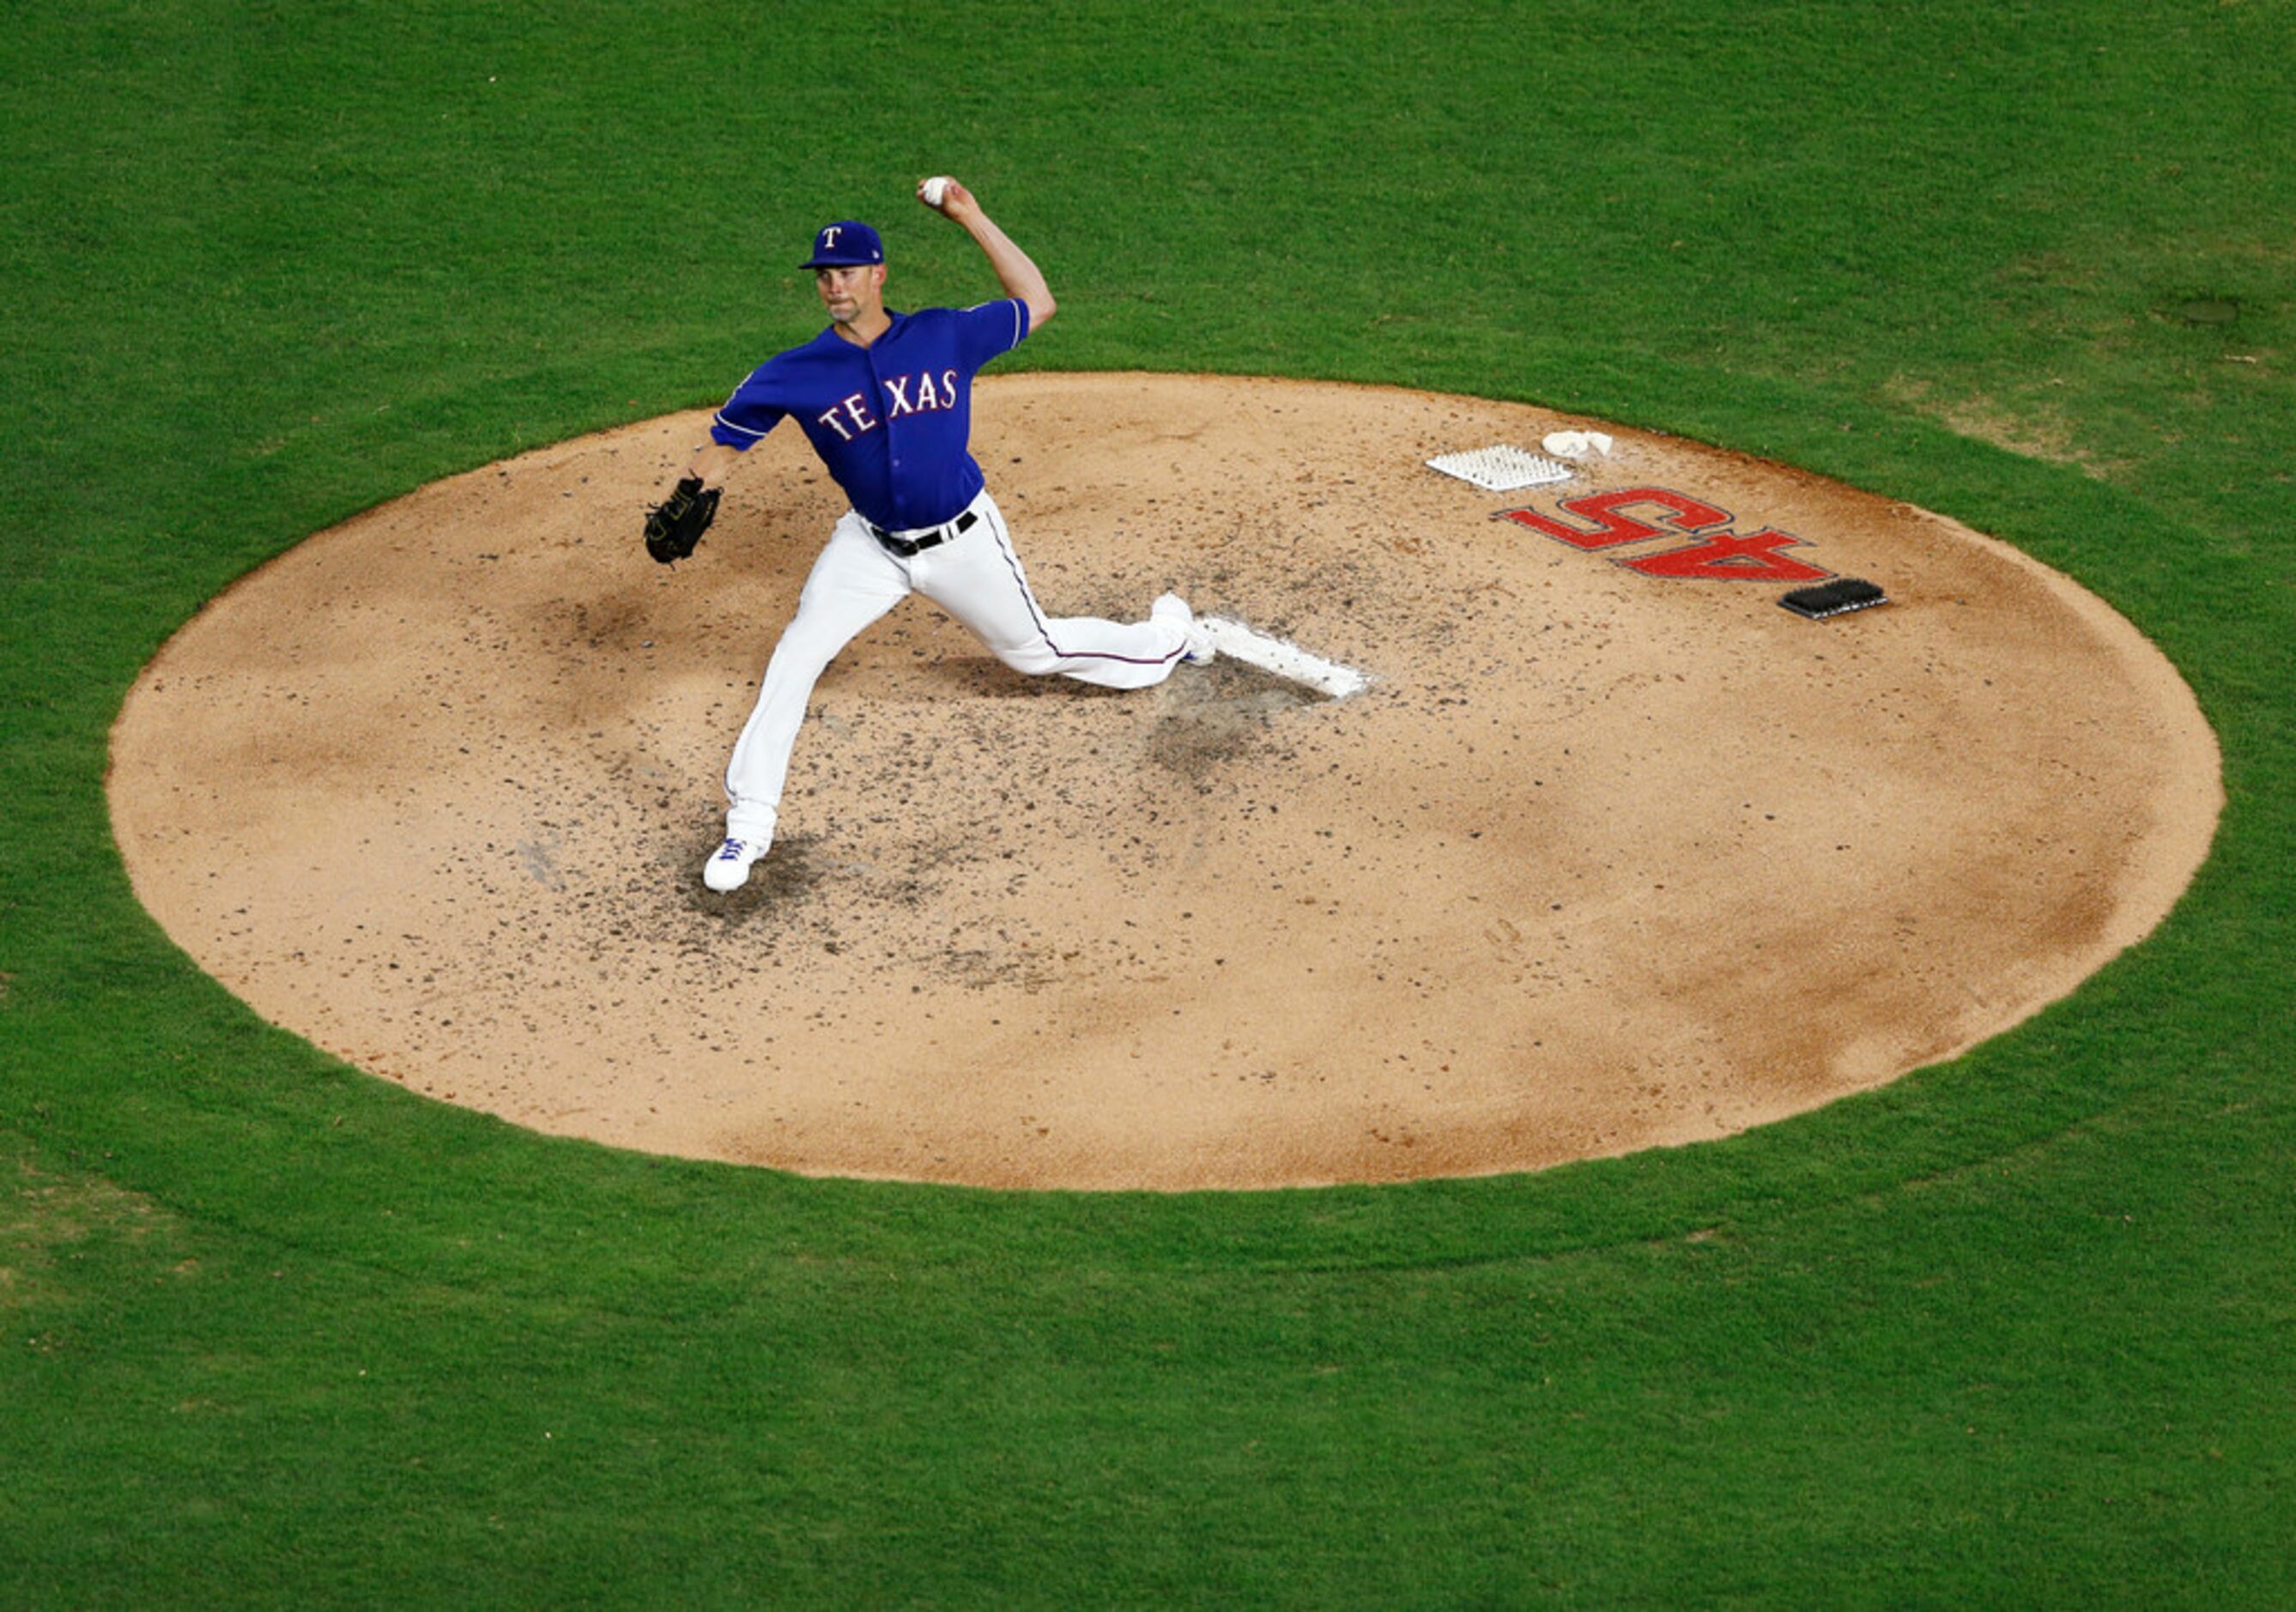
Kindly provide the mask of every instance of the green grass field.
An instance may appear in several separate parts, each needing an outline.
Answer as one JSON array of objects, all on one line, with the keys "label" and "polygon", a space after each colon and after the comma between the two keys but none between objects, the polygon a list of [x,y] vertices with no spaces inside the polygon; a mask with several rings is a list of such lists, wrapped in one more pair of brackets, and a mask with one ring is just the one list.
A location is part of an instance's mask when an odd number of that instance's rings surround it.
[{"label": "green grass field", "polygon": [[[5,477],[0,488],[0,1606],[268,1604],[2286,1606],[2296,1602],[2296,1050],[2289,1030],[2295,692],[2296,12],[2286,0],[1298,5],[253,4],[29,0],[0,32]],[[1510,1178],[1402,1188],[1203,1197],[1012,1195],[808,1180],[544,1140],[365,1077],[258,1021],[172,947],[131,897],[102,798],[107,729],[142,663],[208,596],[316,529],[443,474],[610,424],[717,400],[754,360],[818,327],[796,258],[817,222],[874,214],[898,264],[896,301],[974,300],[988,289],[971,248],[905,200],[917,175],[961,174],[1054,279],[1064,317],[1011,364],[1332,376],[1534,400],[1784,458],[2001,534],[2112,600],[2178,662],[2223,740],[2228,804],[2213,856],[2168,925],[2065,1003],[1950,1065],[1733,1141]]]}]

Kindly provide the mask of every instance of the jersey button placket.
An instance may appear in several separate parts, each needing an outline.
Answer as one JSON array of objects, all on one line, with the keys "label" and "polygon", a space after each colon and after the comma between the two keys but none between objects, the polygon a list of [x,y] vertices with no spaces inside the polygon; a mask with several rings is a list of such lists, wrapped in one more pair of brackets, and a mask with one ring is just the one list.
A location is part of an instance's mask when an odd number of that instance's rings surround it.
[{"label": "jersey button placket", "polygon": [[879,351],[873,344],[866,354],[877,417],[884,432],[888,467],[888,498],[895,508],[905,508],[906,501],[903,494],[900,475],[903,462],[899,451],[896,420],[888,404],[886,389],[878,369]]}]

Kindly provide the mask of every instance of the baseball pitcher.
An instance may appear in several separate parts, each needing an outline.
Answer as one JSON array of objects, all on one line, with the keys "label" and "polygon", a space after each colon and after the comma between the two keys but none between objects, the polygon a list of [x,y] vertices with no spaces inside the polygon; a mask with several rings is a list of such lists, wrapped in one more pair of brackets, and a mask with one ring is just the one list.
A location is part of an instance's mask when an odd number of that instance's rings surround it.
[{"label": "baseball pitcher", "polygon": [[988,216],[966,187],[944,177],[920,185],[918,200],[966,230],[983,251],[1005,298],[964,309],[888,310],[883,302],[888,269],[879,234],[866,224],[846,220],[820,229],[807,263],[831,322],[814,340],[767,359],[734,390],[669,498],[650,513],[644,535],[649,554],[664,564],[689,556],[713,518],[727,473],[785,416],[795,421],[852,506],[834,525],[767,665],[758,700],[734,746],[726,776],[726,836],[703,868],[709,890],[736,890],[772,843],[794,741],[818,676],[852,639],[913,591],[932,599],[1013,670],[1129,690],[1160,683],[1180,661],[1209,661],[1213,652],[1186,603],[1167,592],[1140,623],[1047,616],[1030,590],[1004,520],[968,448],[974,374],[1051,320],[1057,308],[1042,271]]}]

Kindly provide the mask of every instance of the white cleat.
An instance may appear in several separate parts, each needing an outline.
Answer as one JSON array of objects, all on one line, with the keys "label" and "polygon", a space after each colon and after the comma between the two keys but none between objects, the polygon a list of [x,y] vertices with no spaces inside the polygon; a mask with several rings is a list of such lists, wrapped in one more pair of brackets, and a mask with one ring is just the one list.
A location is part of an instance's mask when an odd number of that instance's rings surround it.
[{"label": "white cleat", "polygon": [[1217,658],[1217,650],[1201,623],[1197,620],[1190,607],[1177,593],[1167,592],[1155,600],[1151,608],[1151,620],[1178,627],[1185,640],[1181,659],[1187,663],[1200,665],[1208,663]]},{"label": "white cleat", "polygon": [[723,893],[738,889],[747,882],[751,866],[766,853],[767,846],[760,842],[729,836],[704,867],[703,882],[709,890]]}]

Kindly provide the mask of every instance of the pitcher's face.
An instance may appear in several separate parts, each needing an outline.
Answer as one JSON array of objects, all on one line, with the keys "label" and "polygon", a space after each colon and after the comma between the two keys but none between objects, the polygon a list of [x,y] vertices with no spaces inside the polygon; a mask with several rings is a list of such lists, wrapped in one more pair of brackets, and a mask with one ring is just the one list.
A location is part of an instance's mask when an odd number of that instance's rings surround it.
[{"label": "pitcher's face", "polygon": [[816,270],[817,291],[833,323],[849,326],[871,321],[882,311],[885,265],[826,266]]}]

